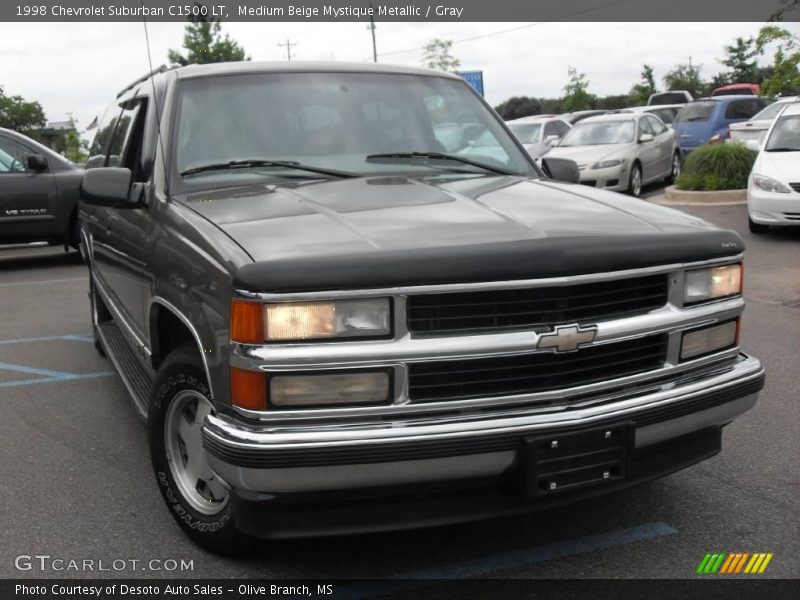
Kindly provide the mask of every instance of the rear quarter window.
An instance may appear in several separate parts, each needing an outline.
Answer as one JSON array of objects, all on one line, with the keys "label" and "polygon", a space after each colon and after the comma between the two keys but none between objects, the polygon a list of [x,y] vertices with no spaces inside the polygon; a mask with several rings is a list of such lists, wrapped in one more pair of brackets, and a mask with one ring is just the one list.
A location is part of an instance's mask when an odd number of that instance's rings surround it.
[{"label": "rear quarter window", "polygon": [[754,99],[735,100],[730,102],[725,111],[725,119],[749,119],[761,110],[763,109],[766,103],[764,100],[754,98]]},{"label": "rear quarter window", "polygon": [[675,122],[684,122],[707,121],[711,116],[717,103],[712,101],[710,102],[699,102],[687,104],[680,110],[675,118]]}]

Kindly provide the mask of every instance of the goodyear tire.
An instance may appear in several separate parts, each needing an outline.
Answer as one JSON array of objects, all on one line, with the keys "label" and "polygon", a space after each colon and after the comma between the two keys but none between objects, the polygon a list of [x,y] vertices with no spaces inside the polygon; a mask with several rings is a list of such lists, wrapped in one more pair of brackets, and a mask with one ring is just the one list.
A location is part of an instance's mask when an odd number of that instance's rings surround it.
[{"label": "goodyear tire", "polygon": [[170,513],[183,531],[197,544],[214,552],[231,555],[240,554],[251,546],[253,540],[237,530],[234,523],[229,493],[225,485],[214,476],[206,461],[201,439],[201,428],[206,415],[213,411],[206,379],[196,348],[186,345],[171,352],[159,368],[151,397],[147,424],[151,460],[158,487]]}]

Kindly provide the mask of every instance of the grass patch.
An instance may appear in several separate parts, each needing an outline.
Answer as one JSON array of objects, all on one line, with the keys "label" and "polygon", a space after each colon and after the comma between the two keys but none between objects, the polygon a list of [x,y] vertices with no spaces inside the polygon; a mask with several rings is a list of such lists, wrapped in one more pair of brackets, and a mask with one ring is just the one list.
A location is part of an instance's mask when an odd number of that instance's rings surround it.
[{"label": "grass patch", "polygon": [[715,191],[745,189],[749,175],[757,154],[749,150],[741,143],[721,143],[711,145],[705,145],[691,152],[685,160],[682,171],[676,182],[676,186],[681,190],[704,191]]}]

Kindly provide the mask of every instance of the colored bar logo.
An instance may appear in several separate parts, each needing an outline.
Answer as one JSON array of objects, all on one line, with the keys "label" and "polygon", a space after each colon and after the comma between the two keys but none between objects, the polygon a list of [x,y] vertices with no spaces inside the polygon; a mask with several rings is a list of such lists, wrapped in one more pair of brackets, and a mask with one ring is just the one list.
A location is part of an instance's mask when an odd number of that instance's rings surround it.
[{"label": "colored bar logo", "polygon": [[762,574],[766,569],[773,556],[773,553],[758,553],[735,552],[731,553],[707,553],[697,568],[696,573],[701,574]]}]

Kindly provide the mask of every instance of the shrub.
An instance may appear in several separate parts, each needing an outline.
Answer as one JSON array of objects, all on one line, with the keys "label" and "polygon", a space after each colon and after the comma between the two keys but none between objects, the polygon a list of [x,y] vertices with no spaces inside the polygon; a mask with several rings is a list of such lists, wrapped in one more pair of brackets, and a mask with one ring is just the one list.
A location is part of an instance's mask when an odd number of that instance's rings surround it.
[{"label": "shrub", "polygon": [[676,182],[678,188],[684,190],[706,190],[713,191],[722,190],[743,189],[747,188],[747,180],[756,157],[755,153],[747,149],[742,143],[721,143],[703,146],[690,153],[686,159],[681,173]]}]

